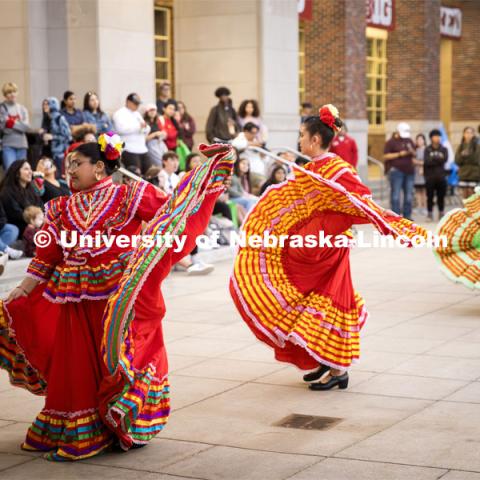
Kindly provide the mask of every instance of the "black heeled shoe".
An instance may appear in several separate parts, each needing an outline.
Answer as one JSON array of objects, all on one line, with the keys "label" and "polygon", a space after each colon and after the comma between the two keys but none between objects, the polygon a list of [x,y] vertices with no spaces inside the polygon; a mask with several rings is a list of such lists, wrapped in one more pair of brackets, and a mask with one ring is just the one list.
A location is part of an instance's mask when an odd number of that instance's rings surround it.
[{"label": "black heeled shoe", "polygon": [[316,391],[322,391],[329,390],[337,386],[340,389],[347,389],[349,380],[348,371],[343,374],[338,376],[332,376],[328,382],[324,383],[319,382],[315,383],[309,385],[309,389]]},{"label": "black heeled shoe", "polygon": [[303,380],[308,383],[313,382],[320,379],[326,372],[330,370],[331,367],[322,364],[318,369],[303,376]]}]

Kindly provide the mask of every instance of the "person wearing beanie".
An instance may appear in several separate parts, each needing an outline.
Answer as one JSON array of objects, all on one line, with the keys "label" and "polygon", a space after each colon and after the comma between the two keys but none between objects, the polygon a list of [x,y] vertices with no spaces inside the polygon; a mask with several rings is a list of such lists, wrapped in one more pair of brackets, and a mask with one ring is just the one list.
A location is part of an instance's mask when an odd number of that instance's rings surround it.
[{"label": "person wearing beanie", "polygon": [[218,104],[211,109],[206,124],[206,136],[209,143],[216,143],[220,141],[226,142],[236,137],[240,130],[237,112],[234,108],[230,97],[231,93],[227,87],[220,87],[215,90],[215,95],[219,100]]}]

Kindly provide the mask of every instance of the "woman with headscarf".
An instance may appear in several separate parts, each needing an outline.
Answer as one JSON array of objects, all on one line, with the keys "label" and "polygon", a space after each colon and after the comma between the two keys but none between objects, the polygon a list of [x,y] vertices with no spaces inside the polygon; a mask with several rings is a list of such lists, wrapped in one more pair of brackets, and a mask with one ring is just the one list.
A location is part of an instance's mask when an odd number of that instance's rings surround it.
[{"label": "woman with headscarf", "polygon": [[50,97],[43,101],[43,117],[42,124],[44,147],[44,154],[52,157],[57,168],[57,178],[61,176],[64,156],[66,150],[72,140],[72,136],[69,124],[61,112],[60,107],[60,103],[56,97]]}]

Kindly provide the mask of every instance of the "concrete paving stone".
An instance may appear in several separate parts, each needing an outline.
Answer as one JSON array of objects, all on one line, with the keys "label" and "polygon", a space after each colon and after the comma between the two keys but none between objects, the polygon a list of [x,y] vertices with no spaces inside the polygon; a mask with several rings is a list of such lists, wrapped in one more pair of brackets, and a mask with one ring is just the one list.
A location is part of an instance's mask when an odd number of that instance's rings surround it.
[{"label": "concrete paving stone", "polygon": [[396,300],[402,304],[405,303],[430,303],[441,306],[464,302],[472,298],[472,296],[466,288],[464,291],[458,292],[438,292],[434,291],[428,292],[411,292],[407,294],[398,296]]},{"label": "concrete paving stone", "polygon": [[378,372],[384,372],[396,367],[412,359],[416,358],[415,354],[397,353],[390,353],[385,351],[379,352],[370,350],[364,347],[361,341],[361,352],[360,359],[354,368],[361,371]]},{"label": "concrete paving stone", "polygon": [[361,347],[363,351],[391,352],[396,353],[422,354],[442,345],[446,340],[435,340],[428,338],[406,338],[386,336],[382,333],[374,335],[370,335],[362,340]]},{"label": "concrete paving stone", "polygon": [[458,402],[462,402],[480,404],[480,382],[472,382],[444,399],[445,401]]},{"label": "concrete paving stone", "polygon": [[167,345],[167,349],[168,353],[182,355],[203,356],[211,358],[230,353],[241,349],[251,344],[247,341],[230,339],[221,341],[217,339],[193,338],[190,337],[170,342],[170,345]]},{"label": "concrete paving stone", "polygon": [[415,339],[445,340],[452,340],[467,334],[473,330],[471,328],[447,326],[445,325],[437,325],[434,329],[429,325],[414,323],[416,321],[407,321],[407,322],[382,330],[381,336],[391,337]]},{"label": "concrete paving stone", "polygon": [[40,455],[36,453],[24,451],[20,449],[20,445],[24,442],[28,428],[30,427],[31,423],[19,422],[17,423],[11,423],[4,426],[0,426],[0,452],[30,457]]},{"label": "concrete paving stone", "polygon": [[389,373],[402,374],[421,377],[432,377],[456,380],[471,381],[475,380],[480,377],[480,360],[450,357],[432,356],[424,355],[422,356],[416,356],[405,362],[390,370]]},{"label": "concrete paving stone", "polygon": [[165,339],[167,345],[172,341],[187,337],[198,335],[216,329],[215,325],[208,324],[204,324],[185,322],[181,322],[166,321],[162,322]]},{"label": "concrete paving stone", "polygon": [[169,373],[171,374],[177,371],[193,365],[196,365],[208,360],[208,357],[203,357],[187,355],[183,355],[169,354],[168,357]]},{"label": "concrete paving stone", "polygon": [[3,471],[7,469],[17,465],[32,461],[32,458],[30,457],[19,455],[0,453],[0,478],[4,479],[8,472]]},{"label": "concrete paving stone", "polygon": [[474,471],[480,472],[480,448],[478,448],[480,435],[480,409],[477,405],[446,402],[440,401],[381,432],[339,453],[343,457],[441,468]]},{"label": "concrete paving stone", "polygon": [[232,360],[223,358],[218,358],[205,361],[197,365],[193,365],[176,371],[178,375],[184,376],[230,380],[242,382],[250,381],[284,368],[282,365],[270,363],[252,362],[236,360]]},{"label": "concrete paving stone", "polygon": [[231,313],[218,313],[214,314],[209,310],[182,310],[174,308],[166,311],[165,318],[166,320],[174,322],[180,322],[195,323],[207,325],[207,324],[214,325],[227,325],[235,323],[238,321],[238,315]]},{"label": "concrete paving stone", "polygon": [[422,480],[436,480],[447,471],[438,469],[374,462],[361,461],[346,459],[332,458],[328,458],[291,477],[289,480],[312,480],[316,479],[327,480],[403,480],[407,479]]},{"label": "concrete paving stone", "polygon": [[252,344],[257,342],[256,338],[249,328],[244,322],[238,321],[238,322],[225,326],[219,326],[211,328],[203,333],[195,334],[194,337],[205,338],[212,338],[224,340],[230,340],[228,339],[251,341]]},{"label": "concrete paving stone", "polygon": [[0,392],[14,388],[10,383],[8,375],[6,371],[0,370]]},{"label": "concrete paving stone", "polygon": [[[2,480],[81,480],[89,479],[96,480],[104,479],[107,480],[111,479],[118,480],[131,480],[139,474],[135,469],[115,468],[110,466],[106,467],[89,464],[81,461],[77,462],[55,463],[39,458],[24,464],[13,467],[1,473]],[[179,480],[183,477],[165,475],[160,475],[157,473],[141,473],[142,480]],[[131,467],[135,467],[134,463]],[[196,477],[188,477],[191,479]]]},{"label": "concrete paving stone", "polygon": [[[385,397],[352,393],[345,391],[313,392],[308,390],[306,385],[304,389],[274,385],[246,384],[235,389],[183,409],[174,414],[166,435],[172,439],[206,442],[210,444],[234,446],[286,453],[306,454],[323,456],[332,454],[394,424],[404,418],[424,408],[432,402],[391,397],[386,402]],[[272,426],[292,413],[343,418],[342,422],[327,430],[305,430]]]},{"label": "concrete paving stone", "polygon": [[5,391],[1,392],[2,407],[0,410],[0,419],[5,420],[10,420],[18,422],[32,422],[44,406],[45,401],[44,397],[34,395],[20,387],[12,387]]},{"label": "concrete paving stone", "polygon": [[109,453],[88,459],[81,462],[96,465],[134,469],[140,472],[144,471],[153,472],[164,472],[166,466],[173,464],[211,448],[211,445],[199,443],[193,443],[163,439],[160,434],[145,447],[139,450],[132,450],[122,453]]},{"label": "concrete paving stone", "polygon": [[257,341],[252,345],[220,356],[224,358],[236,360],[242,360],[264,362],[273,363],[278,364],[279,362],[275,360],[274,355],[273,349],[266,345]]},{"label": "concrete paving stone", "polygon": [[445,325],[458,328],[465,328],[476,329],[480,327],[480,316],[476,315],[465,316],[465,315],[460,316],[448,313],[448,315],[442,311],[431,314],[420,315],[410,321],[410,323],[430,325],[432,329],[433,329],[439,326]]},{"label": "concrete paving stone", "polygon": [[469,472],[463,471],[458,471],[450,470],[445,476],[441,477],[441,480],[480,480],[480,473]]},{"label": "concrete paving stone", "polygon": [[480,349],[478,343],[472,342],[462,341],[459,339],[455,339],[457,340],[450,341],[431,349],[427,353],[427,355],[436,356],[449,356],[457,358],[480,359]]},{"label": "concrete paving stone", "polygon": [[428,313],[434,312],[439,310],[440,306],[433,302],[417,302],[413,303],[409,302],[400,302],[398,299],[382,303],[374,308],[385,311],[394,311],[400,309],[406,313],[413,313],[417,314]]},{"label": "concrete paving stone", "polygon": [[321,460],[320,457],[283,454],[219,446],[203,452],[165,468],[166,472],[172,474],[190,476],[197,475],[208,480],[221,480],[225,479],[246,480],[279,480],[286,479],[303,469]]},{"label": "concrete paving stone", "polygon": [[441,399],[467,385],[466,382],[454,380],[424,377],[419,377],[403,375],[391,375],[383,373],[370,378],[358,385],[353,385],[350,391],[355,392],[398,397],[414,398],[430,400],[436,400]]},{"label": "concrete paving stone", "polygon": [[458,341],[462,341],[480,343],[480,328],[475,328],[468,333],[463,336],[457,338]]},{"label": "concrete paving stone", "polygon": [[171,406],[173,411],[180,409],[186,406],[194,404],[209,397],[214,396],[236,387],[241,383],[236,381],[181,376],[175,374],[169,377],[171,388]]}]

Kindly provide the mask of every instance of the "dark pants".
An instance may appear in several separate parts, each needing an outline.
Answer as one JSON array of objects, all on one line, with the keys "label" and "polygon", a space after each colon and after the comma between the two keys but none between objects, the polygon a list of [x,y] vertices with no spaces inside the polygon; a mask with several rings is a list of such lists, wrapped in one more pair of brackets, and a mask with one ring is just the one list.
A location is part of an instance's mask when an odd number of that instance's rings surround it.
[{"label": "dark pants", "polygon": [[436,194],[437,199],[437,203],[439,212],[444,212],[444,202],[447,190],[447,183],[445,179],[433,178],[426,178],[427,205],[428,212],[432,214],[434,203],[434,198]]},{"label": "dark pants", "polygon": [[217,200],[214,207],[213,214],[214,215],[220,214],[224,217],[232,221],[232,217],[230,209],[227,203]]},{"label": "dark pants", "polygon": [[122,152],[122,162],[126,169],[127,168],[133,165],[133,166],[138,167],[141,171],[143,176],[151,166],[151,162],[147,152],[142,154],[133,153],[126,151]]}]

